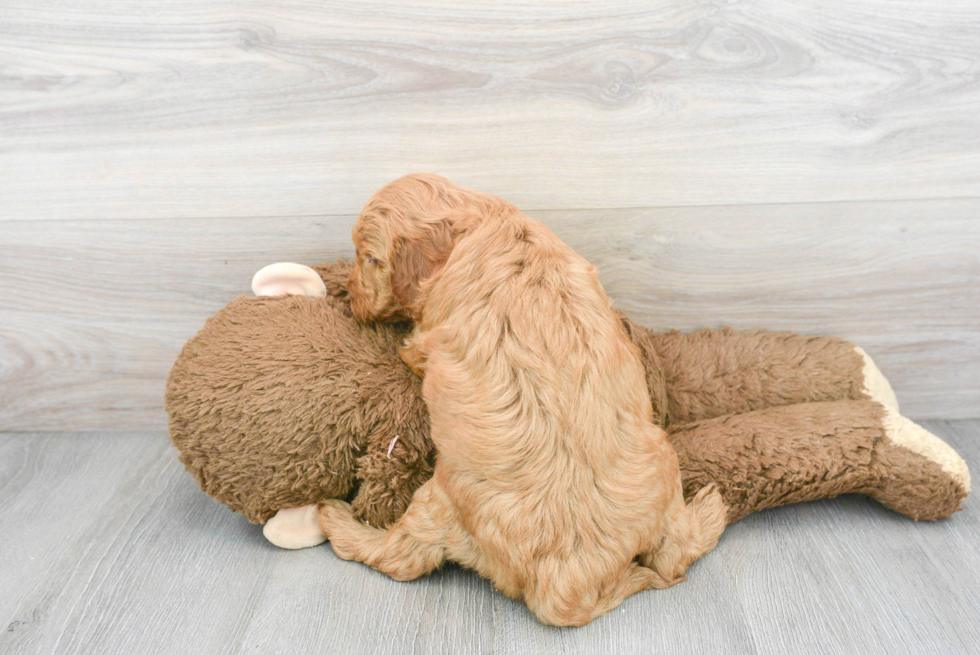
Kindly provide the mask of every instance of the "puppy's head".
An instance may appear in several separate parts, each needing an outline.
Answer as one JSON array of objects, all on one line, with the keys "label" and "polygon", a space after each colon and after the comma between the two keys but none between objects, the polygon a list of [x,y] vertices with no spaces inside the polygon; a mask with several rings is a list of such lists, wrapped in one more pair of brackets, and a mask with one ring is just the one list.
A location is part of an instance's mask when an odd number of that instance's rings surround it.
[{"label": "puppy's head", "polygon": [[498,205],[506,204],[493,197],[456,186],[444,178],[429,174],[413,174],[398,179],[376,192],[363,209],[352,232],[357,258],[348,283],[354,316],[360,320],[383,320],[418,319],[424,301],[420,294],[422,288],[445,264],[458,238],[481,222]]}]

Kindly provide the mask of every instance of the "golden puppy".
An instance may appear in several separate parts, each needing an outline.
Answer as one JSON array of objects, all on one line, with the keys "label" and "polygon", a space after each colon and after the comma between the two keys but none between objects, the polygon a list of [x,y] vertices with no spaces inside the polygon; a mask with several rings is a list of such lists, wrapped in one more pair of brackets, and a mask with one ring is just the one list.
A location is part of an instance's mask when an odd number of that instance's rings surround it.
[{"label": "golden puppy", "polygon": [[628,596],[643,589],[667,587],[680,581],[690,563],[713,548],[725,524],[725,508],[717,491],[705,488],[688,505],[684,504],[677,458],[661,429],[655,426],[639,354],[625,335],[592,266],[542,225],[495,197],[463,189],[435,175],[411,175],[385,186],[368,202],[353,231],[358,260],[350,280],[353,312],[361,319],[407,317],[417,323],[403,356],[424,378],[423,394],[431,415],[431,429],[438,456],[433,477],[417,491],[405,515],[387,531],[356,522],[347,503],[332,500],[320,507],[320,527],[340,557],[361,561],[397,579],[406,581],[428,573],[447,559],[478,571],[509,597],[523,600],[543,623],[579,626],[611,610]]}]

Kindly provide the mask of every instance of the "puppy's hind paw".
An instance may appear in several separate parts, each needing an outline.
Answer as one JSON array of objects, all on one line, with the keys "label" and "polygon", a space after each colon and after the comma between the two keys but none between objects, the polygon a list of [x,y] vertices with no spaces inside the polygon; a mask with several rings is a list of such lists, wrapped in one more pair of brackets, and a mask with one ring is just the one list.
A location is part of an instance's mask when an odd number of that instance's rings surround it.
[{"label": "puppy's hind paw", "polygon": [[719,492],[716,485],[712,483],[699,490],[695,496],[688,505],[697,535],[696,557],[700,557],[714,548],[727,524],[728,509]]}]

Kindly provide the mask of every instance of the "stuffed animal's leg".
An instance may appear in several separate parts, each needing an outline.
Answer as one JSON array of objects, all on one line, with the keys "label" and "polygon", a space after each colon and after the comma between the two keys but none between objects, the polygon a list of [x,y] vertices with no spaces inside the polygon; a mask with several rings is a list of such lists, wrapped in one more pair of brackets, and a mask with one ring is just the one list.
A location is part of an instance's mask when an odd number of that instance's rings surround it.
[{"label": "stuffed animal's leg", "polygon": [[430,480],[417,491],[404,515],[390,529],[384,530],[365,525],[355,518],[349,504],[334,499],[320,505],[320,526],[338,556],[344,559],[362,562],[398,580],[411,580],[429,573],[443,563],[447,555],[447,539],[455,530],[454,512],[434,481]]},{"label": "stuffed animal's leg", "polygon": [[728,523],[765,508],[851,493],[870,495],[890,508],[915,519],[935,520],[953,514],[970,492],[970,474],[965,462],[948,444],[896,412],[876,402],[865,400],[803,403],[711,419],[672,428],[667,435],[678,457],[686,494],[690,494],[715,481],[728,508]]},{"label": "stuffed animal's leg", "polygon": [[785,332],[751,331],[744,332],[727,329],[707,330],[686,334],[675,331],[651,335],[666,378],[668,423],[675,425],[731,414],[799,403],[844,400],[872,400],[897,411],[898,404],[890,385],[865,352],[851,343],[835,338],[808,336]]}]

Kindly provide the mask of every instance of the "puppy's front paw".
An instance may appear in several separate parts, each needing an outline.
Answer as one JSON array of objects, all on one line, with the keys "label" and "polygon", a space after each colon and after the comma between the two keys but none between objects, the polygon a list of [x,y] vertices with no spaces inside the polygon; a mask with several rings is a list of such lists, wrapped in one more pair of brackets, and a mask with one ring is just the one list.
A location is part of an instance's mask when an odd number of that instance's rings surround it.
[{"label": "puppy's front paw", "polygon": [[424,379],[425,375],[426,359],[414,341],[406,341],[399,353],[401,358],[417,376]]},{"label": "puppy's front paw", "polygon": [[344,501],[335,499],[331,499],[322,502],[318,508],[319,528],[328,540],[332,534],[352,522],[356,522],[351,505]]},{"label": "puppy's front paw", "polygon": [[340,558],[348,560],[356,559],[354,545],[356,541],[356,536],[363,527],[354,516],[351,505],[343,501],[337,500],[326,500],[319,507],[319,522],[320,528],[330,542],[335,552]]}]

